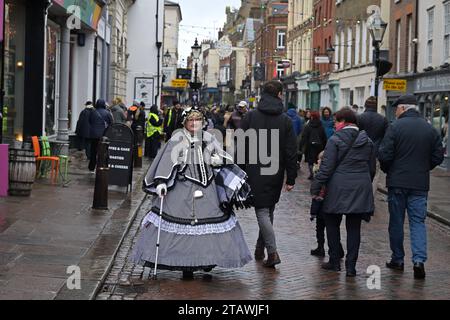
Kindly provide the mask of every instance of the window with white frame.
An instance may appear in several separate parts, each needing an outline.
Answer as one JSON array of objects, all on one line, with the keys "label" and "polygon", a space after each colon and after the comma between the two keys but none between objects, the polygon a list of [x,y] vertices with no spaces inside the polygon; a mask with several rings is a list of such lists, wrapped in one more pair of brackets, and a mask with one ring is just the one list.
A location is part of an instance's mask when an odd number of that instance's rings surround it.
[{"label": "window with white frame", "polygon": [[355,32],[356,32],[355,40],[355,44],[354,57],[355,61],[354,63],[355,65],[359,65],[360,63],[360,50],[361,42],[360,44],[361,30],[361,24],[357,23],[359,24],[356,24],[356,28]]},{"label": "window with white frame", "polygon": [[283,68],[279,68],[277,65],[277,78],[280,79],[285,75],[285,69]]},{"label": "window with white frame", "polygon": [[356,96],[355,103],[360,106],[363,105],[364,105],[365,99],[365,87],[357,87],[355,88]]},{"label": "window with white frame", "polygon": [[285,30],[277,30],[277,49],[284,49],[285,47],[286,34]]},{"label": "window with white frame", "polygon": [[350,26],[347,30],[347,39],[346,43],[347,61],[347,65],[349,65],[350,66],[352,62],[352,38],[353,40],[352,33],[352,29]]},{"label": "window with white frame", "polygon": [[341,89],[341,100],[343,105],[346,106],[350,106],[350,89]]},{"label": "window with white frame", "polygon": [[427,13],[428,17],[427,41],[427,49],[426,53],[427,55],[426,60],[429,66],[430,65],[432,64],[433,52],[433,43],[434,23],[434,8],[430,8]]},{"label": "window with white frame", "polygon": [[397,74],[400,73],[401,69],[401,20],[397,20],[396,23],[396,39],[395,37],[396,45],[396,72]]},{"label": "window with white frame", "polygon": [[344,56],[345,50],[345,35],[344,31],[341,31],[340,36],[340,44],[341,48],[340,61],[340,67],[342,68],[346,67],[344,66],[345,58],[345,54]]},{"label": "window with white frame", "polygon": [[450,55],[450,1],[448,1],[444,3],[444,55],[443,60],[446,61],[449,59]]},{"label": "window with white frame", "polygon": [[362,24],[362,40],[361,59],[361,63],[364,64],[367,62],[367,49],[368,43],[367,38],[368,34],[367,29],[367,25],[366,21],[363,21]]},{"label": "window with white frame", "polygon": [[337,33],[335,36],[335,45],[334,50],[335,48],[335,53],[334,62],[336,63],[336,67],[335,70],[337,68],[340,60],[340,49],[341,47],[339,45],[339,36]]},{"label": "window with white frame", "polygon": [[411,14],[407,16],[407,72],[412,72],[412,51],[413,41],[412,43],[413,34],[412,27],[413,29],[412,22],[412,14]]}]

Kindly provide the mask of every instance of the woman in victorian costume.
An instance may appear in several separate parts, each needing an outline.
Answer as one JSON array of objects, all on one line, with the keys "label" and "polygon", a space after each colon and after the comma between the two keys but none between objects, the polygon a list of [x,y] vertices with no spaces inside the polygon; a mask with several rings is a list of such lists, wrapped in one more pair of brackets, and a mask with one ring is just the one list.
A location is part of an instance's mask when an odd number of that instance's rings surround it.
[{"label": "woman in victorian costume", "polygon": [[[156,156],[144,180],[144,191],[155,196],[151,210],[143,220],[134,253],[134,263],[150,267],[169,270],[183,271],[183,278],[193,278],[193,272],[198,270],[211,271],[214,267],[231,268],[241,267],[248,263],[252,258],[239,223],[234,213],[235,208],[249,207],[251,203],[250,188],[246,182],[247,176],[239,167],[233,164],[231,156],[224,152],[222,146],[212,134],[202,130],[206,123],[205,115],[196,106],[183,111],[183,129],[178,130]],[[158,255],[154,248],[158,241]],[[158,239],[158,227],[160,234]]]}]

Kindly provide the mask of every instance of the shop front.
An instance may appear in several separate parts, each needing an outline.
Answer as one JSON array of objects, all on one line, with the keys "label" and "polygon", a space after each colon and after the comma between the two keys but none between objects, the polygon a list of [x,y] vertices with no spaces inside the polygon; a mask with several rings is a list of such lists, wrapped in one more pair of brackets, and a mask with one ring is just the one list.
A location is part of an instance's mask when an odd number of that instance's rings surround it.
[{"label": "shop front", "polygon": [[325,80],[321,82],[320,87],[320,108],[329,107],[330,107],[330,97],[328,81],[326,80]]},{"label": "shop front", "polygon": [[298,90],[296,81],[294,76],[285,79],[283,82],[285,94],[285,100],[284,102],[285,108],[289,108],[290,106],[294,106],[298,109]]},{"label": "shop front", "polygon": [[320,87],[320,83],[317,81],[310,81],[308,83],[310,94],[310,105],[306,107],[308,107],[312,110],[319,111],[320,107],[321,92]]},{"label": "shop front", "polygon": [[401,92],[389,91],[387,94],[387,116],[390,121],[395,120],[395,110],[392,106],[396,99],[405,93],[417,95],[419,110],[421,114],[442,136],[446,149],[446,159],[443,165],[450,170],[450,161],[448,161],[447,149],[448,133],[444,136],[444,128],[448,123],[450,91],[450,74],[448,71],[440,70],[439,71],[417,74],[418,75],[402,78],[407,80],[407,88],[406,92]]},{"label": "shop front", "polygon": [[298,94],[298,107],[303,110],[310,106],[310,90],[308,84],[309,78],[310,80],[310,74],[306,74],[301,76],[297,82]]},{"label": "shop front", "polygon": [[211,87],[209,88],[203,88],[201,91],[201,99],[202,103],[207,104],[205,105],[219,104],[220,102],[219,90],[220,89]]},{"label": "shop front", "polygon": [[1,58],[2,72],[1,83],[2,87],[1,106],[1,134],[0,139],[3,143],[16,144],[35,135],[40,135],[43,130],[43,83],[45,42],[44,38],[45,30],[45,11],[48,1],[40,0],[31,1],[19,0],[0,0],[0,13],[2,30],[1,35]]},{"label": "shop front", "polygon": [[[99,98],[106,99],[108,94],[108,82],[110,30],[102,9],[103,1],[85,0],[78,1],[72,0],[54,0],[53,5],[49,8],[46,29],[45,89],[44,133],[51,141],[62,144],[62,153],[68,154],[69,140],[74,141],[74,133],[79,115],[84,108],[86,101],[94,101]],[[72,14],[73,6],[77,7],[80,19],[76,19]]]},{"label": "shop front", "polygon": [[337,112],[340,108],[339,105],[339,87],[340,89],[339,81],[334,80],[330,80],[328,83],[329,89],[329,94],[330,108],[332,109],[333,113]]}]

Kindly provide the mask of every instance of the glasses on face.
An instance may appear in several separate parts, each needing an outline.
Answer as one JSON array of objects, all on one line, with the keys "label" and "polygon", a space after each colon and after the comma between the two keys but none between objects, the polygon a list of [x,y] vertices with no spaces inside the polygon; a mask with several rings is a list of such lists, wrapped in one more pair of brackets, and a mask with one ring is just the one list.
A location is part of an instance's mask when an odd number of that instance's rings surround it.
[{"label": "glasses on face", "polygon": [[187,120],[189,122],[200,122],[204,120],[201,118],[192,118]]}]

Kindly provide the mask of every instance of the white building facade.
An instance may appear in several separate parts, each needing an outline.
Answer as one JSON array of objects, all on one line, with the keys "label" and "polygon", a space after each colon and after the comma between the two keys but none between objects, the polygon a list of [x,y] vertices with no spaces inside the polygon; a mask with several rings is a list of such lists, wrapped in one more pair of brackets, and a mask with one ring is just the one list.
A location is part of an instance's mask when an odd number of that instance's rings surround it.
[{"label": "white building facade", "polygon": [[308,84],[310,77],[310,73],[312,69],[313,55],[312,47],[313,43],[312,35],[313,37],[312,23],[313,19],[313,0],[289,0],[288,26],[287,33],[287,57],[291,63],[291,67],[287,69],[287,73],[292,78],[287,86],[287,90],[291,86],[294,91],[290,94],[294,96],[289,99],[299,108],[305,108],[309,106],[310,96]]},{"label": "white building facade", "polygon": [[128,50],[127,54],[128,60],[127,89],[126,100],[128,104],[132,104],[133,100],[137,100],[144,101],[148,110],[154,103],[160,107],[161,95],[162,63],[163,50],[162,46],[163,42],[164,12],[164,0],[158,0],[152,1],[144,0],[136,0],[134,4],[130,8],[128,12]]},{"label": "white building facade", "polygon": [[[335,70],[330,76],[330,80],[339,82],[339,92],[337,93],[338,102],[338,109],[348,106],[358,105],[360,113],[364,111],[363,107],[367,98],[375,95],[375,77],[374,54],[373,40],[368,29],[367,20],[370,15],[366,12],[359,12],[357,16],[352,19],[344,19],[336,21],[336,30],[334,42],[334,56]],[[389,22],[389,10],[390,2],[387,0],[383,0],[380,7],[382,20]],[[386,104],[386,96],[384,91],[382,82],[380,82],[378,93],[378,108]],[[389,31],[387,29],[381,47],[381,51],[385,50],[389,48]],[[352,4],[340,3],[336,8],[346,10],[339,7]]]},{"label": "white building facade", "polygon": [[165,79],[164,86],[170,86],[171,82],[176,79],[177,75],[177,69],[179,57],[178,47],[179,37],[179,30],[180,24],[182,20],[182,14],[181,9],[179,4],[171,1],[166,0],[164,7],[164,30],[163,53],[165,55],[170,55],[170,58],[167,64],[164,62],[163,69],[163,74],[165,75]]}]

